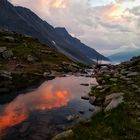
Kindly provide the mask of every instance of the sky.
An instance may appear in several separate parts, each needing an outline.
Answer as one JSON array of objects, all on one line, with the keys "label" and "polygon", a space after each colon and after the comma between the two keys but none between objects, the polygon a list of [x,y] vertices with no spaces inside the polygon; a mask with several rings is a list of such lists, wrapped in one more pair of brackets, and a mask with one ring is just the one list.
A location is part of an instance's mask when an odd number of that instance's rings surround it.
[{"label": "sky", "polygon": [[64,27],[68,30],[71,35],[80,39],[84,43],[95,49],[101,53],[107,56],[122,51],[131,51],[136,49],[140,49],[140,37],[139,39],[140,33],[140,0],[8,0],[15,5],[23,6],[29,8],[42,18],[55,27]]}]

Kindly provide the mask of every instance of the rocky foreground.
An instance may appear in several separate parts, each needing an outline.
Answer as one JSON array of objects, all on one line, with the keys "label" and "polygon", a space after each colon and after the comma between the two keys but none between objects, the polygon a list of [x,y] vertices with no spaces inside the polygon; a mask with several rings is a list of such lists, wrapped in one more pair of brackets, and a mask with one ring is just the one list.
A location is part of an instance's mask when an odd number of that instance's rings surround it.
[{"label": "rocky foreground", "polygon": [[11,32],[3,30],[1,31],[0,32],[0,103],[2,104],[8,102],[17,96],[18,93],[21,93],[21,90],[24,89],[37,85],[46,80],[52,79],[56,76],[61,76],[66,74],[67,73],[74,73],[78,71],[82,71],[82,66],[72,61],[65,56],[54,49],[49,47],[49,46],[42,44],[36,39],[33,38],[29,36],[18,34],[14,32]]},{"label": "rocky foreground", "polygon": [[83,122],[64,132],[60,134],[53,138],[53,140],[59,140],[57,139],[68,140],[139,140],[140,138],[140,57],[136,57],[131,60],[132,61],[125,62],[115,66],[104,67],[99,70],[95,70],[95,75],[99,84],[92,87],[91,91],[88,96],[82,97],[82,98],[87,100],[92,101],[91,103],[96,106],[100,106],[102,109],[99,113],[93,116],[90,120]]}]

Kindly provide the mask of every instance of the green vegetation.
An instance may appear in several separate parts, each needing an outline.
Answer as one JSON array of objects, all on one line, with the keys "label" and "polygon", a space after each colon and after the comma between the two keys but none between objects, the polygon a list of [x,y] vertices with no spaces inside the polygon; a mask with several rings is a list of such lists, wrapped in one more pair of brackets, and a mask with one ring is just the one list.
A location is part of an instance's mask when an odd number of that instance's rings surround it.
[{"label": "green vegetation", "polygon": [[[73,127],[72,129],[74,133],[74,136],[70,138],[66,138],[66,140],[139,140],[140,138],[140,91],[137,89],[140,89],[140,73],[136,76],[131,77],[129,82],[127,81],[128,79],[124,80],[120,79],[123,77],[120,75],[116,76],[112,75],[110,77],[105,73],[99,73],[101,74],[97,74],[97,79],[100,83],[103,79],[105,84],[101,84],[101,86],[107,85],[111,86],[106,90],[102,92],[101,93],[101,89],[98,89],[94,87],[91,90],[90,95],[95,95],[97,99],[96,100],[95,104],[102,106],[104,111],[105,106],[104,102],[106,95],[111,95],[109,94],[121,92],[125,93],[124,98],[124,102],[121,104],[116,108],[110,111],[106,112],[102,111],[91,118],[91,120],[87,122],[82,122]],[[140,58],[138,57],[125,64],[121,64],[116,67],[117,72],[124,69],[125,71],[128,70],[140,72]],[[118,79],[114,82],[113,82],[109,80],[111,78],[115,78]]]}]

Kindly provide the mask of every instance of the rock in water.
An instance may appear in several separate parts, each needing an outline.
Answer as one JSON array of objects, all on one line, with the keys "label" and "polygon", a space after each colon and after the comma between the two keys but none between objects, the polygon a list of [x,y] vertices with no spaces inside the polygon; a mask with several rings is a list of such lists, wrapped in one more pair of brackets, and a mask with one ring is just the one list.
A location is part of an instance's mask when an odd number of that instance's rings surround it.
[{"label": "rock in water", "polygon": [[94,96],[90,96],[89,101],[90,104],[93,105],[96,99],[96,97]]},{"label": "rock in water", "polygon": [[81,96],[81,99],[85,100],[89,100],[89,96],[87,95],[83,96]]}]

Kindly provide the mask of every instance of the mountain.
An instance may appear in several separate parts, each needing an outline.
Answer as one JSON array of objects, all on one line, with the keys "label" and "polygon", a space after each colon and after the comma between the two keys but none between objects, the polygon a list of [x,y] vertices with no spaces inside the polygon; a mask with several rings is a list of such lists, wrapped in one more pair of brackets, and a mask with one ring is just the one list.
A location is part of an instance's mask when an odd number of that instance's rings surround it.
[{"label": "mountain", "polygon": [[84,44],[78,39],[73,37],[67,32],[65,28],[63,28],[57,27],[59,28],[55,28],[55,30],[63,39],[64,40],[68,43],[73,44],[71,45],[76,47],[84,54],[89,58],[93,60],[96,59],[94,60],[98,59],[103,60],[108,60],[106,61],[110,60],[108,59],[102,55],[98,53],[95,49],[91,48]]},{"label": "mountain", "polygon": [[48,47],[53,47],[57,49],[59,51],[63,53],[67,56],[74,60],[78,61],[82,63],[89,64],[94,64],[93,59],[109,60],[109,59],[98,53],[98,52],[82,43],[78,39],[74,38],[67,32],[65,28],[55,28],[49,24],[45,21],[44,21],[34,13],[30,10],[26,8],[22,7],[16,7],[6,0],[0,0],[0,28],[2,28],[18,32],[19,33],[24,34],[38,38],[41,42],[45,43],[50,46]]},{"label": "mountain", "polygon": [[127,61],[131,59],[131,58],[135,56],[139,56],[140,54],[140,49],[137,49],[133,51],[121,52],[114,54],[108,57],[111,61],[118,62]]}]

